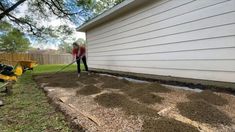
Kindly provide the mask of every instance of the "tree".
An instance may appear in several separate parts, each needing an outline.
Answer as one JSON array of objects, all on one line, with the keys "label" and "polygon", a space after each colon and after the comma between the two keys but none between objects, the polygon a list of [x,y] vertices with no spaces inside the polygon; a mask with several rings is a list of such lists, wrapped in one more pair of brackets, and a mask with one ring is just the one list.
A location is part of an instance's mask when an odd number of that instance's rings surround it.
[{"label": "tree", "polygon": [[85,15],[89,16],[89,19],[85,19],[88,20],[93,17],[100,14],[105,11],[120,3],[124,1],[125,0],[98,0],[100,1],[94,0],[79,0],[77,4],[79,4],[77,5],[83,8],[83,10],[85,10],[87,14]]},{"label": "tree", "polygon": [[72,44],[66,43],[62,43],[64,44],[60,44],[59,47],[59,51],[66,53],[72,53]]},{"label": "tree", "polygon": [[[74,27],[69,27],[66,23],[71,22],[78,26],[87,21],[106,10],[117,4],[125,0],[0,0],[0,22],[6,21],[11,24],[16,28],[22,30],[20,31],[26,34],[32,38],[32,36],[36,36],[36,41],[46,44],[44,43],[50,42],[50,39],[60,39],[62,44],[70,36],[76,31]],[[43,25],[43,21],[50,21],[52,17],[55,18],[67,21],[64,25],[58,26],[51,26]],[[19,9],[21,5],[26,5],[27,7],[26,13],[22,16],[23,15],[18,15]]]},{"label": "tree", "polygon": [[[59,51],[67,53],[71,53],[72,51],[72,43],[63,42],[63,43],[59,45]],[[82,38],[80,38],[75,41],[78,42],[81,46],[82,44],[82,46],[86,44],[86,41]]]},{"label": "tree", "polygon": [[[74,22],[79,22],[81,23],[85,20],[81,19],[82,16],[84,11],[79,9],[76,5],[77,0],[19,0],[13,4],[12,0],[2,0],[0,3],[0,20],[6,20],[11,22],[21,29],[24,32],[34,35],[38,37],[47,37],[51,35],[55,38],[54,34],[56,34],[60,33],[60,35],[70,35],[72,31],[75,31],[73,29],[65,25],[63,25],[63,29],[65,29],[61,33],[60,31],[62,30],[57,30],[62,27],[47,27],[41,24],[40,25],[40,20],[43,20],[48,21],[52,16],[56,16],[59,19],[65,19]],[[27,4],[28,10],[27,9],[27,14],[24,16],[17,16],[18,12],[17,7],[18,7],[23,4]],[[79,21],[76,20],[79,19]]]},{"label": "tree", "polygon": [[96,15],[97,15],[107,10],[120,3],[124,1],[125,0],[102,0],[98,1],[96,5],[93,9],[93,11],[95,14]]},{"label": "tree", "polygon": [[29,49],[30,42],[29,41],[24,35],[24,34],[17,29],[13,28],[13,29],[4,35],[3,34],[0,38],[0,51],[11,52],[23,52],[27,50],[28,49]]},{"label": "tree", "polygon": [[86,41],[82,38],[80,38],[75,41],[82,45],[85,45],[86,43]]},{"label": "tree", "polygon": [[12,26],[8,23],[4,21],[0,23],[0,31],[8,31],[12,29]]}]

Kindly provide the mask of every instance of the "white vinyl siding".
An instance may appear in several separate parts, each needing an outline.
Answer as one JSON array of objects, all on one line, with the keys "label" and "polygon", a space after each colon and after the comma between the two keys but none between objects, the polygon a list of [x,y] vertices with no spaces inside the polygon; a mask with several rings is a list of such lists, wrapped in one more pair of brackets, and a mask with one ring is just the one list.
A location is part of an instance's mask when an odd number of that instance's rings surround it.
[{"label": "white vinyl siding", "polygon": [[87,31],[88,53],[88,63],[89,67],[121,71],[169,76],[189,78],[231,82],[235,82],[235,0],[161,0],[150,5],[141,8],[124,16],[116,18],[115,20],[108,22],[91,30]]}]

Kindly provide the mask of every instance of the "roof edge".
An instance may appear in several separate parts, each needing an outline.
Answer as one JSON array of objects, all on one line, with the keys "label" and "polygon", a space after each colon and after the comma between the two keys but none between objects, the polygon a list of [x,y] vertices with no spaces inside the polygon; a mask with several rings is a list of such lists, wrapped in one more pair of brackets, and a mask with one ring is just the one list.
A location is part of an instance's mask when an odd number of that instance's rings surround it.
[{"label": "roof edge", "polygon": [[94,18],[80,26],[81,27],[76,28],[76,31],[85,32],[93,27],[113,18],[117,16],[123,12],[131,9],[141,4],[142,3],[144,3],[144,0],[126,0],[121,3],[108,10]]}]

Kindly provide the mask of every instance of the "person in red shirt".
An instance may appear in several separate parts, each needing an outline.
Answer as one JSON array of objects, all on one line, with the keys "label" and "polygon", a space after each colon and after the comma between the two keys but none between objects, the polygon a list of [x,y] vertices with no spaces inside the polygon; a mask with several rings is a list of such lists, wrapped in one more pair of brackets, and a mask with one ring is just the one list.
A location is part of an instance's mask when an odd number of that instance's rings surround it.
[{"label": "person in red shirt", "polygon": [[88,73],[88,68],[86,60],[86,51],[85,47],[81,46],[76,42],[73,43],[73,48],[72,53],[74,61],[76,58],[77,66],[78,77],[80,77],[80,71],[81,73],[80,64],[80,60],[81,58],[85,67],[85,69]]}]

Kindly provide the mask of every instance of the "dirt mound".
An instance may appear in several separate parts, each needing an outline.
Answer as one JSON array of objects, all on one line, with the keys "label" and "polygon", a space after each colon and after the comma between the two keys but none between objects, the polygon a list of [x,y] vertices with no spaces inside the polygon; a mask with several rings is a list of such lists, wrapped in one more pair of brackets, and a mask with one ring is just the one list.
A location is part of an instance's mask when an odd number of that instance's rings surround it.
[{"label": "dirt mound", "polygon": [[81,89],[77,91],[77,95],[90,95],[99,93],[102,91],[100,89],[93,85],[88,85],[86,86]]},{"label": "dirt mound", "polygon": [[104,76],[100,76],[98,79],[98,80],[103,82],[102,87],[104,88],[119,89],[123,90],[128,89],[127,86],[127,85],[129,82],[127,80],[123,79],[119,79],[114,77]]},{"label": "dirt mound", "polygon": [[162,97],[152,94],[152,92],[147,90],[147,88],[133,88],[128,90],[127,89],[126,94],[132,98],[136,99],[142,103],[151,104],[157,103],[161,103],[163,99]]},{"label": "dirt mound", "polygon": [[138,116],[138,115],[146,117],[158,118],[160,116],[157,113],[157,111],[153,109],[149,108],[145,105],[141,104],[131,101],[127,101],[125,106],[122,108],[125,112],[126,114],[131,115]]},{"label": "dirt mound", "polygon": [[135,116],[139,115],[151,117],[159,117],[159,116],[155,110],[151,109],[146,106],[142,104],[141,104],[131,101],[124,95],[113,93],[106,93],[101,95],[100,95],[95,98],[95,101],[99,104],[105,107],[112,108],[120,108],[128,115],[135,115]]},{"label": "dirt mound", "polygon": [[189,94],[187,97],[191,100],[203,100],[211,104],[218,105],[220,106],[228,104],[228,101],[220,96],[213,93],[214,92],[208,91],[202,91],[204,92]]},{"label": "dirt mound", "polygon": [[142,131],[145,132],[152,132],[156,131],[163,132],[184,132],[182,131],[191,132],[200,132],[194,127],[189,125],[176,120],[162,117],[163,118],[153,120],[149,119],[150,120],[145,120],[143,126],[142,125],[143,129]]},{"label": "dirt mound", "polygon": [[231,118],[230,118],[224,113],[219,110],[215,107],[209,104],[204,101],[200,101],[196,100],[198,101],[193,101],[181,103],[177,104],[177,108],[179,109],[181,115],[182,115],[189,118],[190,119],[204,123],[207,123],[213,125],[223,124],[224,125],[230,125],[232,122]]},{"label": "dirt mound", "polygon": [[143,103],[149,104],[160,103],[161,103],[164,98],[161,97],[154,94],[152,93],[165,92],[170,92],[170,89],[167,88],[156,83],[148,84],[139,84],[140,86],[144,86],[142,87],[137,86],[139,85],[135,86],[137,85],[133,83],[128,85],[131,87],[128,89],[129,90],[123,91],[124,92],[129,96],[132,98],[134,98]]},{"label": "dirt mound", "polygon": [[105,107],[112,108],[122,107],[124,106],[127,99],[124,95],[119,94],[115,93],[107,93],[100,95],[95,98],[95,101],[99,103],[101,105]]}]

